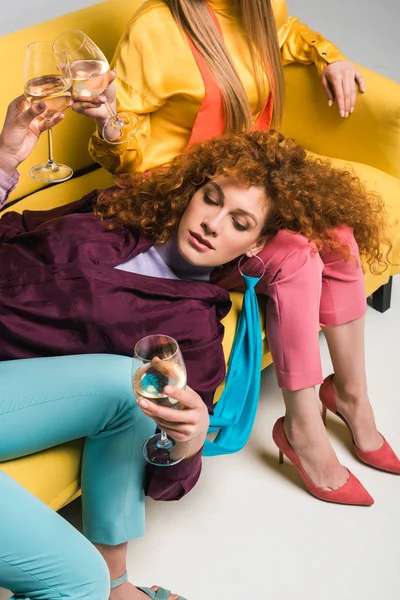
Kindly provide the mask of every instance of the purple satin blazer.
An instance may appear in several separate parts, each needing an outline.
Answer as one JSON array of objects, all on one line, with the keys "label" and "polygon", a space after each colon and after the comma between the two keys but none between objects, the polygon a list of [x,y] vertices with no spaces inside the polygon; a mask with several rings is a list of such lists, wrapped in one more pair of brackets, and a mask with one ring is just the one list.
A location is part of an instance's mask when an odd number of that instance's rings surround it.
[{"label": "purple satin blazer", "polygon": [[[161,332],[178,339],[188,371],[188,384],[200,394],[211,411],[214,392],[225,376],[225,363],[222,349],[223,327],[220,321],[230,310],[229,292],[211,283],[163,279],[124,272],[113,267],[150,248],[153,243],[136,231],[120,227],[110,230],[92,212],[97,195],[96,190],[75,203],[49,211],[26,211],[21,215],[15,212],[6,213],[0,220],[0,360],[88,353],[111,353],[132,356],[135,343],[146,335]],[[202,458],[198,456],[168,469],[151,467],[146,474],[146,493],[156,499],[178,499],[191,489],[200,475]]]}]

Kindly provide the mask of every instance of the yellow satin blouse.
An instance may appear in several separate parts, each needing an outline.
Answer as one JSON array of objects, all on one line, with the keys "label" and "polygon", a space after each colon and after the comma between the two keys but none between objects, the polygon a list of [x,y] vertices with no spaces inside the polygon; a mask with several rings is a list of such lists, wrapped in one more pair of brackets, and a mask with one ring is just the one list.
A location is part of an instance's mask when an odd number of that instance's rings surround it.
[{"label": "yellow satin blouse", "polygon": [[[116,84],[118,110],[136,113],[141,121],[138,134],[125,144],[111,145],[101,139],[97,132],[90,139],[89,150],[94,160],[113,173],[144,171],[163,165],[186,148],[199,107],[204,99],[204,87],[202,78],[186,38],[178,28],[167,6],[160,0],[149,0],[140,7],[131,20],[118,44],[112,64],[117,73]],[[289,17],[286,2],[282,0],[274,0],[273,4],[283,64],[298,62],[306,64],[315,63],[320,74],[328,63],[346,59],[335,46],[295,18]],[[257,106],[257,94],[249,49],[241,25],[236,0],[209,0],[222,29],[224,39],[246,91],[254,114]]]}]

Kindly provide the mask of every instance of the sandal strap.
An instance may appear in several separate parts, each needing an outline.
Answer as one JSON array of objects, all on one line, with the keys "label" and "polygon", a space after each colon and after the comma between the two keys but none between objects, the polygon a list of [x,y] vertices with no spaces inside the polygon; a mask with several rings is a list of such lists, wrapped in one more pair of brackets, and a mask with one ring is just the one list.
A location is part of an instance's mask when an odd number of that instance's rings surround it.
[{"label": "sandal strap", "polygon": [[123,575],[116,579],[110,581],[110,588],[113,589],[117,588],[118,587],[127,581],[128,577],[128,575],[127,570]]},{"label": "sandal strap", "polygon": [[158,591],[156,592],[155,592],[149,588],[137,586],[137,589],[144,592],[146,594],[153,600],[168,600],[169,596],[171,592],[168,590],[164,588],[159,587]]}]

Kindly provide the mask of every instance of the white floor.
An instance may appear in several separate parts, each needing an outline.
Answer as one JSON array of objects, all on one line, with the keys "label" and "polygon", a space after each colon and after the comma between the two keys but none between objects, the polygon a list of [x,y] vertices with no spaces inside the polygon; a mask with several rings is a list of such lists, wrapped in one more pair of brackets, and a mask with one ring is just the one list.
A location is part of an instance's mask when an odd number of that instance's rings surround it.
[{"label": "white floor", "polygon": [[[252,438],[245,450],[235,456],[206,459],[200,483],[191,494],[178,503],[158,503],[147,501],[147,537],[131,543],[129,549],[129,570],[131,581],[143,585],[157,583],[170,587],[190,600],[321,600],[398,600],[400,593],[399,553],[400,549],[400,478],[375,471],[357,462],[351,454],[350,438],[342,423],[333,418],[329,422],[329,433],[340,458],[362,481],[377,501],[372,508],[344,507],[322,503],[307,494],[299,477],[290,464],[280,467],[271,437],[272,425],[284,410],[271,367],[263,373],[260,407]],[[400,20],[400,3],[396,0],[367,3],[363,0],[324,0],[289,0],[290,12],[334,41],[350,58],[400,82],[398,28]],[[400,454],[400,409],[398,387],[400,328],[400,277],[394,284],[392,308],[383,315],[369,309],[367,319],[367,361],[371,396],[380,429]],[[0,0],[2,16],[1,34],[92,3],[88,0],[75,0],[67,6],[50,0],[37,0],[30,15],[25,0],[14,1],[12,12],[8,0]],[[74,521],[79,518],[79,503],[74,503],[63,513]],[[321,340],[325,375],[331,371],[325,343]],[[8,599],[8,594],[0,589],[0,600]]]}]

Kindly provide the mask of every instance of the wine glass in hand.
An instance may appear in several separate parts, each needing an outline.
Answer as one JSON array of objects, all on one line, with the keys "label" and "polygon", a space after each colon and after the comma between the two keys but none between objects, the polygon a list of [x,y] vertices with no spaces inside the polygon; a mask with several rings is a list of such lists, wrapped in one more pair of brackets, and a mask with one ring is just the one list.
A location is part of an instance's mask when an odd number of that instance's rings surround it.
[{"label": "wine glass in hand", "polygon": [[[60,34],[54,42],[53,46],[56,52],[61,48],[66,48],[71,64],[71,69],[73,84],[73,90],[79,97],[80,101],[92,101],[107,88],[110,80],[110,68],[106,57],[94,42],[81,30],[73,29]],[[139,120],[136,115],[122,112],[117,113],[109,103],[104,103],[111,117],[105,123],[102,130],[102,137],[111,144],[122,144],[132,138],[136,133],[139,127]]]},{"label": "wine glass in hand", "polygon": [[[186,389],[186,370],[183,358],[178,343],[172,338],[166,335],[150,335],[141,340],[135,345],[132,367],[132,381],[133,389],[138,399],[150,401],[162,406],[179,410],[185,408],[176,400],[169,397],[164,390],[168,384],[180,389]],[[185,457],[187,450],[187,445],[178,444],[162,430],[160,432],[152,436],[144,443],[143,452],[146,459],[149,463],[160,466],[170,466],[179,462]]]},{"label": "wine glass in hand", "polygon": [[[47,108],[42,117],[50,121],[65,110],[71,103],[71,76],[68,58],[65,50],[53,53],[52,42],[35,42],[29,45],[27,49],[25,65],[25,79],[24,94],[30,105],[45,100]],[[73,171],[69,166],[57,163],[53,160],[52,139],[52,130],[48,128],[48,161],[33,167],[30,172],[31,177],[39,181],[47,183],[53,183],[67,180],[73,175]]]}]

